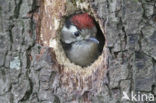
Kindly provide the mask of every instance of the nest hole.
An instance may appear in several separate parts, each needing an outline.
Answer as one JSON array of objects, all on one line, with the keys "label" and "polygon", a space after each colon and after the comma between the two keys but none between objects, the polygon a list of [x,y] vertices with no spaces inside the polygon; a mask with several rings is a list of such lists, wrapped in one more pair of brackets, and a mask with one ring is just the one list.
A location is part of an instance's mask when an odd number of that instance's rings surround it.
[{"label": "nest hole", "polygon": [[[59,45],[59,49],[55,51],[63,51],[62,52],[61,56],[59,53],[59,52],[56,53],[57,60],[59,63],[59,64],[63,65],[64,68],[68,70],[70,69],[76,71],[85,71],[87,68],[87,72],[90,70],[88,69],[92,70],[92,68],[97,68],[99,64],[102,65],[100,64],[104,62],[105,55],[104,57],[105,53],[104,49],[105,43],[105,39],[103,31],[105,30],[101,30],[99,23],[99,21],[98,21],[91,15],[90,15],[92,18],[96,26],[97,30],[97,32],[96,37],[99,42],[99,53],[100,51],[99,55],[97,55],[96,59],[89,65],[85,66],[81,66],[74,63],[70,60],[69,59],[66,54],[64,49],[62,45],[61,39],[61,32],[58,34],[60,34],[57,38],[59,39],[57,41]],[[66,19],[66,18],[63,20],[62,20],[63,22],[60,27],[60,31],[59,29],[60,32],[63,27],[64,23]],[[68,18],[70,16],[72,16],[70,15],[68,16],[67,17]],[[76,14],[71,14],[74,15]]]},{"label": "nest hole", "polygon": [[[60,76],[56,76],[61,81],[57,83],[59,83],[60,87],[64,87],[60,90],[68,94],[68,97],[74,94],[79,95],[77,94],[81,95],[87,91],[93,91],[100,92],[101,88],[103,84],[104,78],[106,76],[107,72],[107,66],[108,62],[107,58],[108,58],[107,54],[108,50],[106,47],[107,43],[105,39],[105,30],[103,21],[98,18],[96,12],[90,7],[89,7],[85,9],[86,10],[81,12],[86,13],[88,13],[93,19],[97,29],[97,33],[96,38],[100,41],[99,44],[99,48],[100,54],[98,55],[96,60],[91,64],[85,67],[80,66],[73,63],[68,59],[64,51],[62,44],[60,40],[61,36],[61,30],[64,24],[65,18],[61,16],[67,15],[68,16],[72,14],[77,10],[82,10],[82,9],[78,7],[75,11],[75,6],[71,6],[70,2],[66,4],[60,0],[56,0],[57,3],[53,3],[52,1],[48,0],[44,0],[44,3],[41,3],[40,17],[38,23],[39,25],[37,30],[38,30],[37,36],[38,38],[38,42],[45,47],[52,48],[51,50],[50,48],[50,52],[53,56],[54,55],[51,59],[56,63],[53,63],[52,69],[54,69],[58,70]],[[41,56],[45,52],[44,50],[41,52]],[[90,5],[86,2],[85,6],[86,7],[86,5]],[[69,8],[69,11],[66,9]],[[65,10],[65,6],[67,7]],[[84,3],[80,3],[83,4],[84,6]],[[70,5],[66,5],[69,4],[70,4]]]},{"label": "nest hole", "polygon": [[[64,24],[66,18],[65,19],[64,13],[61,17],[60,14],[62,13],[60,9],[59,12],[56,12],[54,8],[55,8],[55,6],[51,6],[47,4],[48,2],[44,1],[47,3],[43,3],[41,7],[41,18],[38,20],[42,19],[41,20],[40,24],[39,29],[40,27],[39,31],[38,42],[44,46],[48,47],[53,48],[56,58],[52,58],[57,60],[57,64],[61,65],[58,67],[61,67],[64,73],[74,73],[75,75],[78,73],[84,77],[85,75],[88,76],[89,74],[92,75],[93,71],[99,70],[104,72],[104,68],[107,68],[107,60],[106,62],[107,56],[107,50],[106,48],[105,31],[102,20],[101,22],[96,16],[96,14],[91,8],[87,10],[83,11],[82,9],[78,8],[75,10],[77,11],[73,10],[72,12],[66,12],[66,17],[67,17],[76,13],[88,13],[92,18],[95,24],[97,29],[97,33],[96,37],[99,41],[99,50],[100,52],[96,60],[89,65],[83,67],[74,63],[70,61],[66,55],[61,42],[60,40],[61,36],[61,30]],[[58,8],[56,5],[56,9],[58,9]],[[64,8],[62,8],[62,10],[63,12]],[[86,5],[88,5],[87,3]],[[70,9],[68,10],[70,11]],[[102,75],[104,75],[103,73]]]}]

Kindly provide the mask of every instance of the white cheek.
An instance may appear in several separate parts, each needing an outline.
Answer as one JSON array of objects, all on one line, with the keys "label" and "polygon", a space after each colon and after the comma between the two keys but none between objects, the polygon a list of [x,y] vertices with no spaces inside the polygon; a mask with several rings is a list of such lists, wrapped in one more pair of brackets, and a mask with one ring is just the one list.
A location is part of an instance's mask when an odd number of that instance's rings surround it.
[{"label": "white cheek", "polygon": [[78,31],[76,27],[72,25],[73,26],[70,26],[69,30],[73,33],[77,32]]},{"label": "white cheek", "polygon": [[64,25],[62,31],[67,32],[70,30],[65,26]]},{"label": "white cheek", "polygon": [[69,28],[69,29],[65,26],[63,27],[63,31],[67,32],[71,32],[73,34],[79,30],[73,25],[72,24]]}]

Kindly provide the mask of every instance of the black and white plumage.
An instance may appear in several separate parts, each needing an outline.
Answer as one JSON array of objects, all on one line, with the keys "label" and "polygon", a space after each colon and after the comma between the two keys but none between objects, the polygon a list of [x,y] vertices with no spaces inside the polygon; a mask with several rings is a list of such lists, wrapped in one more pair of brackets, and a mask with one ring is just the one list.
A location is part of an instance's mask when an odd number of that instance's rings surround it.
[{"label": "black and white plumage", "polygon": [[97,57],[99,54],[99,41],[96,39],[97,29],[91,16],[90,17],[87,13],[83,13],[81,14],[77,14],[72,16],[67,19],[62,29],[61,37],[61,41],[66,54],[70,61],[78,65],[83,66],[87,66],[94,62]]}]

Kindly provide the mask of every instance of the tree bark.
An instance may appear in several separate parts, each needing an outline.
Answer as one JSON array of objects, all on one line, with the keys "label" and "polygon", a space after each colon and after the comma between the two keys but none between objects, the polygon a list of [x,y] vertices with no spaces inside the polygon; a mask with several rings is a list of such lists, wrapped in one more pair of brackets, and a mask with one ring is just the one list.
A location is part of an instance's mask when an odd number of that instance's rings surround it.
[{"label": "tree bark", "polygon": [[[139,94],[149,93],[153,94],[155,98],[154,102],[156,102],[156,0],[87,0],[89,1],[81,0],[8,0],[0,0],[0,103],[130,103],[134,101],[122,99],[123,95],[125,91],[130,96],[132,92],[141,93]],[[52,40],[52,44],[50,40],[56,37],[60,32],[61,26],[63,23],[63,17],[73,13],[72,11],[76,11],[76,8],[85,9],[84,11],[90,12],[100,25],[100,27],[104,34],[105,40],[105,45],[102,53],[100,59],[90,67],[87,69],[81,70],[81,68],[69,63],[66,63],[75,68],[68,68],[59,61],[57,51],[54,47],[58,47]],[[49,29],[51,25],[53,29]]]}]

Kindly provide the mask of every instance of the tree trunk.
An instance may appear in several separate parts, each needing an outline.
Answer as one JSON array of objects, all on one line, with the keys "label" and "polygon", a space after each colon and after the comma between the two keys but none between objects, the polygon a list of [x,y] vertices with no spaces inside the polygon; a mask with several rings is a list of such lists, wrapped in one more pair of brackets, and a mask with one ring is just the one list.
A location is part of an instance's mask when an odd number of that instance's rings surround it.
[{"label": "tree trunk", "polygon": [[[0,0],[0,103],[127,103],[144,101],[147,102],[152,101],[156,102],[156,0]],[[105,39],[104,47],[102,53],[96,61],[92,65],[83,68],[72,63],[65,56],[60,42],[59,41],[60,30],[62,27],[64,21],[64,17],[74,13],[79,9],[83,12],[87,12],[91,14],[99,25]],[[126,93],[130,100],[123,98]],[[143,95],[147,95],[147,98],[141,98]],[[136,94],[135,98],[132,98],[134,94]]]}]

